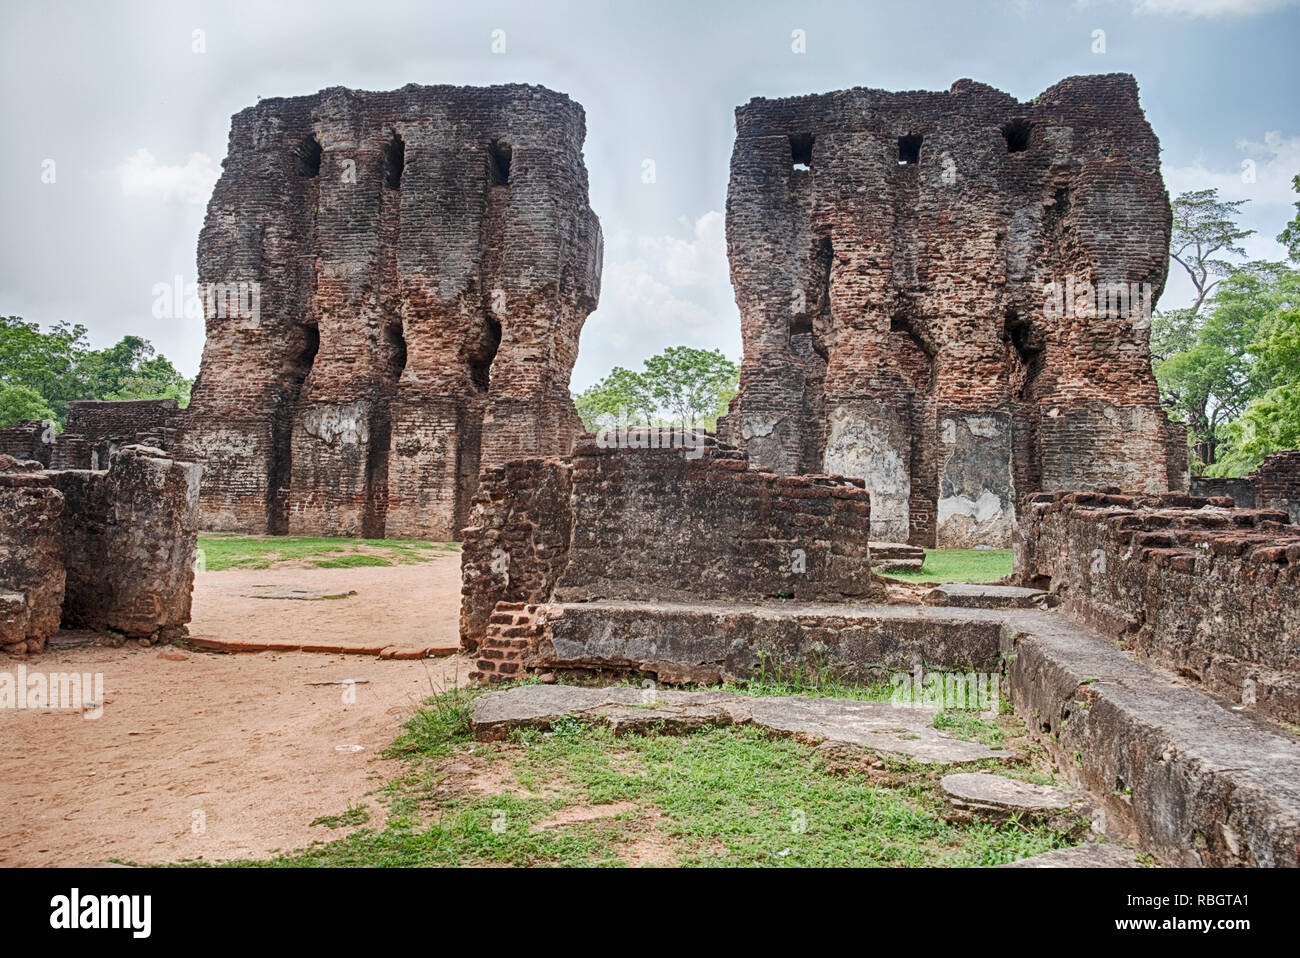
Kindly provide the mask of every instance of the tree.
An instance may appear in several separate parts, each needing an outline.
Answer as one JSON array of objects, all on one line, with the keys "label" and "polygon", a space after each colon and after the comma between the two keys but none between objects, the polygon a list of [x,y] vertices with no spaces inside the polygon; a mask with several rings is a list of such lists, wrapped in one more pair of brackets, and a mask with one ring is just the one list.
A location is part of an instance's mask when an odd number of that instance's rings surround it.
[{"label": "tree", "polygon": [[55,414],[42,395],[29,387],[22,385],[2,385],[0,389],[0,428],[11,426],[24,419],[55,420]]},{"label": "tree", "polygon": [[734,393],[738,385],[739,367],[718,350],[701,350],[688,347],[671,347],[645,362],[645,374],[652,394],[660,409],[668,411],[673,420],[687,426],[715,425],[720,396]]},{"label": "tree", "polygon": [[1266,455],[1282,449],[1300,448],[1300,272],[1289,270],[1279,277],[1272,300],[1272,312],[1262,326],[1261,336],[1248,347],[1257,357],[1253,374],[1259,388],[1238,419],[1226,426],[1223,457],[1206,470],[1207,474],[1224,476],[1245,474],[1253,470]]},{"label": "tree", "polygon": [[1272,387],[1278,379],[1274,368],[1259,364],[1258,343],[1270,336],[1280,314],[1300,291],[1300,274],[1278,263],[1268,268],[1258,263],[1251,270],[1226,277],[1213,297],[1211,310],[1199,318],[1185,309],[1166,321],[1171,328],[1164,331],[1165,341],[1179,346],[1153,364],[1163,401],[1186,421],[1200,462],[1204,467],[1216,462],[1221,444],[1227,439],[1226,426],[1244,413],[1251,402]]},{"label": "tree", "polygon": [[[1283,230],[1276,239],[1288,248],[1290,260],[1300,262],[1300,200],[1295,203],[1297,215]],[[1297,193],[1300,193],[1300,175],[1296,175],[1293,179],[1293,187]]]},{"label": "tree", "polygon": [[24,321],[20,316],[0,317],[0,384],[7,386],[25,386],[43,398],[61,423],[66,416],[67,402],[77,399],[91,398],[79,367],[80,360],[88,350],[85,327],[79,325],[57,324],[48,333],[42,333],[38,324]]},{"label": "tree", "polygon": [[177,398],[181,406],[187,405],[192,381],[179,373],[165,357],[157,355],[150,341],[130,334],[108,349],[90,350],[84,326],[60,323],[43,333],[37,324],[11,315],[0,319],[0,387],[23,386],[39,396],[60,426],[66,419],[68,402],[84,399],[116,399]]},{"label": "tree", "polygon": [[604,379],[576,396],[575,402],[585,427],[590,431],[622,421],[629,425],[655,425],[667,420],[688,427],[715,428],[717,416],[724,410],[738,386],[739,368],[718,350],[703,350],[687,347],[671,347],[645,361],[641,373],[616,366]]},{"label": "tree", "polygon": [[94,398],[113,400],[155,398],[175,398],[185,400],[180,405],[187,405],[192,382],[180,374],[165,357],[155,355],[155,349],[149,341],[137,336],[128,335],[113,346],[103,350],[87,352],[80,360],[79,368],[87,393]]},{"label": "tree", "polygon": [[575,397],[575,404],[586,429],[590,431],[597,431],[604,419],[612,423],[622,418],[630,425],[652,425],[656,418],[656,404],[650,389],[642,375],[617,365],[607,376]]},{"label": "tree", "polygon": [[1172,202],[1173,222],[1169,254],[1188,274],[1196,290],[1196,297],[1190,309],[1196,314],[1222,278],[1234,273],[1234,264],[1218,257],[1222,254],[1245,256],[1245,251],[1238,242],[1253,234],[1254,230],[1239,230],[1236,220],[1247,200],[1225,201],[1219,199],[1217,188],[1183,193]]}]

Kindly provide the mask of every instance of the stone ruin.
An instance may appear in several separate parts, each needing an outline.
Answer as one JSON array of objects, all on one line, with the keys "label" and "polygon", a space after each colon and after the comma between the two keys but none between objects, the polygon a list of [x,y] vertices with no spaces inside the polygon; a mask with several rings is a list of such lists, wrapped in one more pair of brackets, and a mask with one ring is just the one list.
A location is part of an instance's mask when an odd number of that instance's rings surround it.
[{"label": "stone ruin", "polygon": [[109,630],[146,643],[183,636],[190,614],[198,520],[200,466],[168,459],[162,451],[142,446],[129,446],[113,451],[105,470],[46,470],[38,463],[0,454],[0,650],[12,654],[39,653],[60,627]]},{"label": "stone ruin", "polygon": [[47,420],[23,420],[13,426],[0,428],[0,455],[7,455],[19,460],[36,461],[47,469],[106,469],[113,453],[119,448],[130,445],[142,445],[166,451],[171,448],[186,410],[178,408],[176,399],[150,399],[143,400],[107,401],[90,400],[70,402],[64,431],[56,434],[54,424]]},{"label": "stone ruin", "polygon": [[1238,507],[1249,509],[1272,509],[1286,512],[1292,524],[1300,525],[1300,450],[1285,450],[1267,456],[1252,473],[1243,477],[1191,477],[1189,491],[1194,495],[1206,497],[1228,497]]},{"label": "stone ruin", "polygon": [[[996,683],[1069,783],[1088,792],[1094,828],[1172,865],[1300,865],[1300,663],[1295,648],[1300,602],[1300,527],[1290,522],[1294,452],[1275,457],[1250,482],[1270,508],[1242,510],[1230,498],[1188,495],[1186,434],[1161,411],[1149,360],[1146,319],[1163,285],[1171,214],[1158,169],[1158,148],[1128,76],[1068,78],[1028,105],[966,80],[944,93],[889,94],[863,90],[778,101],[756,100],[739,110],[728,205],[728,244],[746,344],[740,391],[725,419],[698,450],[587,436],[569,456],[529,457],[484,470],[464,537],[461,639],[482,685],[533,676],[543,683],[479,700],[476,735],[504,735],[505,722],[544,725],[576,710],[617,730],[751,722],[825,744],[836,734],[875,743],[890,723],[838,727],[804,699],[797,722],[772,701],[705,692],[587,691],[554,683],[612,673],[672,685],[751,679],[758,672],[880,683],[917,671]],[[931,545],[1015,544],[1016,572],[1006,584],[938,586],[918,600],[893,601],[871,568],[875,538]],[[1111,307],[1084,311],[1088,289],[1131,293]]]},{"label": "stone ruin", "polygon": [[945,547],[1009,545],[1017,500],[1028,493],[1114,484],[1148,493],[1187,488],[1185,430],[1163,414],[1148,354],[1149,317],[1165,282],[1172,213],[1159,170],[1159,145],[1140,108],[1132,76],[1069,77],[1026,104],[983,84],[961,79],[947,92],[892,93],[863,89],[776,100],[756,99],[738,109],[727,204],[727,242],[745,349],[740,390],[718,432],[746,450],[754,463],[781,473],[831,472],[865,478],[873,498],[874,538]]},{"label": "stone ruin", "polygon": [[204,528],[250,533],[455,539],[466,518],[481,468],[519,457],[566,454],[582,429],[568,390],[580,332],[599,295],[603,236],[588,205],[583,109],[567,97],[536,86],[459,87],[411,85],[378,94],[334,87],[312,96],[264,100],[233,117],[228,153],[199,241],[199,276],[208,330],[201,369],[177,447],[179,456],[206,463],[200,506]]}]

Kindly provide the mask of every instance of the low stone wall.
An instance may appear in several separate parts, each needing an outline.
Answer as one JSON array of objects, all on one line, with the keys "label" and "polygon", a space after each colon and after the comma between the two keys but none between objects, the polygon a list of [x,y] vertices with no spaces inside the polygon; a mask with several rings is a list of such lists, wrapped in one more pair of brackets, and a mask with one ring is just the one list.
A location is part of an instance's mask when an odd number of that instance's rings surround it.
[{"label": "low stone wall", "polygon": [[170,448],[185,414],[174,399],[150,399],[115,401],[83,400],[69,403],[65,431],[56,437],[47,465],[56,469],[105,469],[114,450],[130,445],[140,445],[165,450]]},{"label": "low stone wall", "polygon": [[1291,523],[1300,525],[1300,450],[1289,450],[1272,454],[1264,460],[1252,475],[1255,487],[1256,505],[1261,508],[1279,509],[1287,512]]},{"label": "low stone wall", "polygon": [[478,649],[476,681],[493,682],[519,679],[524,671],[554,671],[567,673],[630,672],[667,684],[705,684],[748,679],[764,671],[772,678],[794,676],[837,680],[855,684],[883,683],[924,663],[925,669],[991,675],[1000,673],[1001,616],[984,610],[922,611],[910,606],[848,606],[825,603],[796,604],[656,603],[629,601],[598,601],[581,603],[501,604],[493,611],[487,635]]},{"label": "low stone wall", "polygon": [[861,481],[832,476],[786,476],[749,470],[744,454],[707,436],[697,448],[602,448],[590,439],[578,447],[570,460],[526,460],[484,471],[463,538],[461,644],[471,651],[484,638],[492,611],[499,602],[534,604],[551,600],[625,599],[651,601],[723,598],[739,601],[779,598],[831,601],[882,595],[869,569],[870,498]]},{"label": "low stone wall", "polygon": [[173,461],[155,448],[132,446],[114,452],[107,471],[40,470],[37,463],[21,464],[0,456],[0,594],[0,645],[9,653],[39,652],[60,625],[112,631],[148,641],[181,635],[188,620],[198,526],[198,495],[201,466]]},{"label": "low stone wall", "polygon": [[1300,527],[1288,523],[1285,511],[1235,509],[1231,499],[1182,495],[1136,496],[1106,492],[1038,494],[1027,501],[1014,541],[1016,573],[1024,585],[1049,585],[1067,613],[1131,650],[1194,681],[1213,694],[1291,722],[1300,721],[1300,652],[1294,638],[1300,634]]}]

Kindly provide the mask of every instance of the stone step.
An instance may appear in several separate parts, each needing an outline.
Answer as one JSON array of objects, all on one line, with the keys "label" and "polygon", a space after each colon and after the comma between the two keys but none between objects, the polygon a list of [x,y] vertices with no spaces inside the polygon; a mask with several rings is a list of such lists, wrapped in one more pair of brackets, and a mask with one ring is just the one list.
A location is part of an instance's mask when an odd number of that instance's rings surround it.
[{"label": "stone step", "polygon": [[921,571],[926,555],[924,548],[904,543],[884,542],[871,541],[869,545],[870,553],[870,565],[872,569],[882,572]]},{"label": "stone step", "polygon": [[956,773],[941,778],[940,787],[948,802],[947,818],[957,821],[981,820],[1001,822],[1013,819],[1026,822],[1045,822],[1060,831],[1082,834],[1089,830],[1092,802],[1088,796],[1066,787],[1038,785],[990,773]]},{"label": "stone step", "polygon": [[986,609],[1041,608],[1050,600],[1049,593],[1042,590],[1015,586],[965,583],[946,583],[933,588],[925,595],[924,600],[927,605]]},{"label": "stone step", "polygon": [[1016,710],[1044,744],[1065,779],[1090,793],[1105,813],[1106,836],[1134,842],[1165,864],[1212,867],[1249,865],[1287,867],[1300,866],[1300,739],[1245,711],[1237,711],[1118,649],[1113,643],[1055,612],[1008,611],[1005,651],[1009,664],[1006,684]]},{"label": "stone step", "polygon": [[991,674],[999,671],[1004,612],[978,609],[938,609],[921,606],[889,605],[868,606],[793,602],[761,604],[634,602],[609,600],[580,603],[553,603],[544,607],[545,632],[536,664],[552,669],[631,669],[669,684],[710,684],[729,679],[748,679],[761,669],[788,674],[798,667],[830,670],[844,680],[863,683],[889,681],[897,672],[912,672],[918,659],[929,669]]},{"label": "stone step", "polygon": [[528,685],[482,695],[473,701],[470,723],[474,736],[482,740],[498,740],[517,727],[546,728],[565,717],[607,726],[617,733],[661,731],[682,732],[708,727],[750,724],[812,745],[835,744],[926,764],[951,765],[1016,758],[1013,752],[965,740],[934,727],[935,708],[894,705],[890,703],[824,698],[784,697],[752,697],[720,692],[697,692],[619,687],[602,689],[559,685]]}]

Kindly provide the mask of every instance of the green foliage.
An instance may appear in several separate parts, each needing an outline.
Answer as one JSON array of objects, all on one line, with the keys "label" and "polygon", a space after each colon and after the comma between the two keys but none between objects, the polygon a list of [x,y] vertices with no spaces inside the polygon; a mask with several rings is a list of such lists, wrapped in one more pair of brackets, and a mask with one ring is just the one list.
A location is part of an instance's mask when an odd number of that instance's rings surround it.
[{"label": "green foliage", "polygon": [[1163,399],[1177,417],[1187,422],[1206,475],[1238,475],[1252,467],[1267,453],[1287,446],[1289,409],[1294,402],[1297,369],[1294,348],[1297,308],[1300,303],[1300,273],[1281,264],[1255,264],[1224,279],[1203,316],[1192,316],[1181,334],[1186,343],[1154,366]]},{"label": "green foliage", "polygon": [[622,421],[629,425],[652,425],[667,422],[713,429],[738,387],[739,367],[717,350],[704,350],[687,347],[671,347],[645,361],[641,373],[616,366],[604,379],[576,396],[575,403],[586,430],[595,431],[603,425],[612,426]]},{"label": "green foliage", "polygon": [[[1282,231],[1276,239],[1288,248],[1289,256],[1292,260],[1300,262],[1300,200],[1295,203],[1297,215]],[[1297,193],[1300,193],[1300,175],[1296,175],[1293,180],[1293,187]]]},{"label": "green foliage", "polygon": [[79,367],[80,360],[89,350],[85,328],[79,325],[57,324],[48,333],[42,333],[38,324],[24,321],[20,316],[0,317],[0,383],[6,386],[24,386],[41,396],[61,424],[65,418],[69,401],[85,398],[98,398],[88,392]]},{"label": "green foliage", "polygon": [[129,335],[105,350],[91,350],[84,326],[59,323],[44,333],[37,324],[12,315],[0,318],[0,387],[22,386],[39,395],[60,425],[66,420],[68,402],[84,399],[117,400],[155,398],[176,398],[182,407],[188,404],[192,381],[181,375],[165,357],[156,355],[154,347],[144,338]]},{"label": "green foliage", "polygon": [[27,386],[21,385],[0,385],[0,428],[12,425],[23,419],[53,420],[57,417],[46,401],[39,393]]},{"label": "green foliage", "polygon": [[[1238,242],[1253,232],[1237,228],[1236,219],[1245,201],[1220,201],[1215,189],[1185,193],[1175,200],[1171,258],[1184,267],[1196,288],[1196,298],[1190,307],[1161,312],[1152,319],[1151,338],[1152,363],[1163,400],[1172,418],[1187,424],[1194,471],[1210,475],[1240,475],[1251,470],[1269,452],[1297,445],[1296,355],[1288,349],[1288,330],[1294,327],[1299,274],[1285,264],[1257,261],[1236,265],[1221,257],[1245,255]],[[1300,215],[1278,238],[1297,253],[1292,241],[1300,241]]]}]

